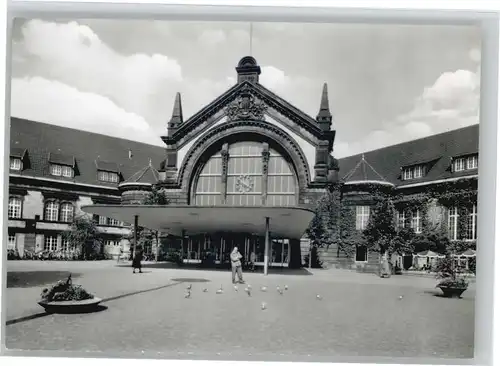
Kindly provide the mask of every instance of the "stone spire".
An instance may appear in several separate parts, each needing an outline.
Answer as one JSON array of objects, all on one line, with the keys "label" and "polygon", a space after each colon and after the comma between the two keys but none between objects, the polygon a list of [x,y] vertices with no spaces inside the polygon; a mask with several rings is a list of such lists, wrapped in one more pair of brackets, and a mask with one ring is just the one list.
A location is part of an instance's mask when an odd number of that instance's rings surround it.
[{"label": "stone spire", "polygon": [[183,114],[182,109],[181,94],[177,91],[176,95],[173,108],[172,116],[168,124],[168,133],[170,136],[182,125],[183,121]]},{"label": "stone spire", "polygon": [[316,119],[322,131],[330,131],[332,122],[332,117],[329,106],[328,93],[327,83],[324,83],[322,93],[320,105],[320,109]]},{"label": "stone spire", "polygon": [[238,83],[241,83],[245,81],[248,81],[252,83],[259,83],[259,76],[261,73],[261,69],[254,57],[250,56],[244,56],[239,62],[236,69],[238,76]]}]

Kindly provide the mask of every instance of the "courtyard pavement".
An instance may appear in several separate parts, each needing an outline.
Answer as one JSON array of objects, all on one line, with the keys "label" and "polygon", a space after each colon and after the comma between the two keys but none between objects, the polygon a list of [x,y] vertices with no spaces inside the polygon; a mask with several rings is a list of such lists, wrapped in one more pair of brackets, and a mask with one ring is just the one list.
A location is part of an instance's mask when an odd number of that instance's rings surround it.
[{"label": "courtyard pavement", "polygon": [[[143,274],[133,274],[130,267],[118,266],[113,262],[8,261],[8,272],[49,271],[74,272],[73,281],[104,300],[105,310],[90,314],[65,315],[61,314],[46,315],[36,302],[43,286],[8,288],[4,296],[7,306],[6,347],[12,349],[54,351],[92,351],[118,354],[124,352],[140,354],[144,351],[154,357],[160,353],[210,357],[217,355],[240,357],[275,355],[340,357],[345,356],[392,357],[473,358],[475,284],[471,284],[462,299],[448,299],[440,297],[433,278],[398,276],[382,279],[370,274],[360,274],[343,270],[312,270],[310,275],[284,271],[264,276],[258,273],[245,273],[245,280],[254,288],[250,298],[241,284],[236,292],[230,281],[230,272],[172,268],[167,265],[146,265]],[[187,284],[192,284],[191,298],[185,298]],[[276,286],[289,287],[282,296],[277,292]],[[223,294],[216,294],[216,290],[222,286]],[[260,291],[261,286],[267,286],[267,292]]]}]

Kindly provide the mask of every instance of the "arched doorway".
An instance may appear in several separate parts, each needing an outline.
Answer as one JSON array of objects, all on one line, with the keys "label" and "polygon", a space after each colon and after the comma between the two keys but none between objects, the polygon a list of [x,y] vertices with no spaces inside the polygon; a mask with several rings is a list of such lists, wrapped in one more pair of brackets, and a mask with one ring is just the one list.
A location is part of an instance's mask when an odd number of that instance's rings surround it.
[{"label": "arched doorway", "polygon": [[[298,202],[298,179],[293,164],[280,147],[271,143],[252,140],[230,141],[220,144],[207,155],[199,165],[191,186],[191,203],[198,206],[217,206],[221,205],[238,206],[264,206],[285,207],[296,206]],[[218,262],[224,262],[228,260],[228,256],[233,247],[237,246],[244,257],[244,261],[249,262],[253,256],[257,265],[264,263],[264,238],[253,234],[250,227],[246,233],[225,233],[222,227],[221,232],[216,234],[210,234],[210,239],[212,255]],[[289,241],[285,238],[273,238],[271,233],[271,244],[269,250],[270,265],[287,267],[289,260]],[[189,251],[208,251],[208,247],[203,244],[203,248],[194,248],[191,244]],[[199,240],[192,238],[189,243],[206,243],[207,239]],[[216,242],[216,248],[212,247]]]}]

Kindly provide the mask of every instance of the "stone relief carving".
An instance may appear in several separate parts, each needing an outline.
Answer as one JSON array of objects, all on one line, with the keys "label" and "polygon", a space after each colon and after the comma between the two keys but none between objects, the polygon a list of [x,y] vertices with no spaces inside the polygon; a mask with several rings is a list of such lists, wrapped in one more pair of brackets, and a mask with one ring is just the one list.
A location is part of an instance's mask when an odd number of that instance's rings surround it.
[{"label": "stone relief carving", "polygon": [[253,96],[249,91],[243,90],[225,109],[225,111],[229,121],[240,120],[264,120],[264,114],[268,106]]}]

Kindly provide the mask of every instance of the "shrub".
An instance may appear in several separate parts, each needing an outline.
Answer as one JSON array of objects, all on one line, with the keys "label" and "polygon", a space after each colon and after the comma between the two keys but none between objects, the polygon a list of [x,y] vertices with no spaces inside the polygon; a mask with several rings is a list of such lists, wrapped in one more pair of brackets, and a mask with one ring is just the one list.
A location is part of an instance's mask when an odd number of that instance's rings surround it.
[{"label": "shrub", "polygon": [[461,270],[456,264],[454,258],[449,255],[444,258],[438,261],[436,268],[437,275],[436,275],[439,280],[437,287],[451,287],[467,289],[468,283],[466,279],[465,279]]},{"label": "shrub", "polygon": [[80,301],[90,299],[92,299],[94,296],[90,294],[83,288],[79,285],[73,285],[71,279],[71,274],[66,281],[59,281],[55,284],[49,288],[43,288],[41,295],[42,300],[47,302],[58,301]]}]

